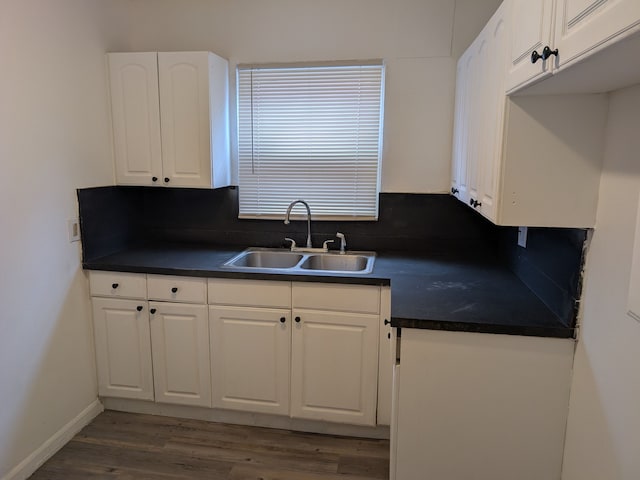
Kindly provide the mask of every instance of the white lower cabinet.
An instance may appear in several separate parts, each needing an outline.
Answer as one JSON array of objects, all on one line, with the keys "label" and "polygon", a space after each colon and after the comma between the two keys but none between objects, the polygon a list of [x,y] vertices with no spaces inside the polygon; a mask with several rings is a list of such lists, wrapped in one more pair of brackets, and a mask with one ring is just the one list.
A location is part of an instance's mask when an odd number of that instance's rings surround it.
[{"label": "white lower cabinet", "polygon": [[211,393],[209,347],[209,330],[207,306],[151,301],[149,305],[150,316],[155,398],[156,402],[211,407]]},{"label": "white lower cabinet", "polygon": [[285,415],[289,414],[289,383],[290,371],[291,315],[290,309],[279,309],[231,306],[210,306],[211,375],[214,407],[238,410]]},{"label": "white lower cabinet", "polygon": [[567,418],[574,343],[572,339],[545,338],[411,329],[402,329],[400,343],[400,362],[396,369],[394,383],[394,401],[391,431],[391,478],[397,480],[454,479],[497,480],[535,480],[560,478],[563,453],[564,434]]},{"label": "white lower cabinet", "polygon": [[378,360],[378,315],[295,309],[293,313],[294,321],[292,336],[291,375],[291,417],[367,425],[375,425],[376,419]]},{"label": "white lower cabinet", "polygon": [[94,297],[92,300],[99,395],[126,398],[150,400],[154,399],[149,320],[149,314],[146,300],[138,300]]}]

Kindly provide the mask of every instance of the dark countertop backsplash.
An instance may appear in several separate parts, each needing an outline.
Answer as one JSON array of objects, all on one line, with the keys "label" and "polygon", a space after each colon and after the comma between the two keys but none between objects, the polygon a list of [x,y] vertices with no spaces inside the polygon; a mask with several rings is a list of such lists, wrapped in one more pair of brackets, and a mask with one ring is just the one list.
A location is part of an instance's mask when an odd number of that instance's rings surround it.
[{"label": "dark countertop backsplash", "polygon": [[[584,244],[588,235],[585,229],[530,228],[526,249],[517,246],[517,227],[497,227],[448,194],[380,193],[379,221],[312,221],[313,244],[319,246],[323,241],[333,238],[338,231],[345,233],[349,249],[421,255],[425,253],[432,255],[475,257],[506,266],[568,327],[574,327],[577,301],[580,296]],[[284,245],[284,237],[292,237],[300,244],[306,239],[306,221],[293,221],[287,226],[282,221],[238,219],[238,189],[233,187],[212,190],[154,187],[107,186],[78,190],[78,195],[83,246],[83,261],[87,263],[134,246],[155,243],[205,244],[243,248],[249,246],[280,247]]]}]

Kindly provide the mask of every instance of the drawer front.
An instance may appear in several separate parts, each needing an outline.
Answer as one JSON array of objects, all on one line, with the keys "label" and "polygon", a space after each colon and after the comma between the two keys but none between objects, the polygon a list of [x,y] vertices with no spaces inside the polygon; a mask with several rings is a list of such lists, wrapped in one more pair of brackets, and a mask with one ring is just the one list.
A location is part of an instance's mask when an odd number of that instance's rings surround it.
[{"label": "drawer front", "polygon": [[90,293],[92,296],[115,297],[147,299],[147,294],[146,275],[137,273],[109,272],[102,271],[89,271]]},{"label": "drawer front", "polygon": [[291,308],[291,283],[287,282],[235,279],[208,279],[209,300],[209,304],[262,307],[279,308]]},{"label": "drawer front", "polygon": [[147,279],[148,299],[154,300],[189,303],[193,303],[206,304],[207,298],[207,286],[206,279],[193,277],[185,277],[162,275],[148,275]]},{"label": "drawer front", "polygon": [[293,282],[292,287],[292,298],[293,308],[314,309],[318,310],[348,312],[378,314],[380,307],[380,288],[375,286],[336,284],[299,283]]}]

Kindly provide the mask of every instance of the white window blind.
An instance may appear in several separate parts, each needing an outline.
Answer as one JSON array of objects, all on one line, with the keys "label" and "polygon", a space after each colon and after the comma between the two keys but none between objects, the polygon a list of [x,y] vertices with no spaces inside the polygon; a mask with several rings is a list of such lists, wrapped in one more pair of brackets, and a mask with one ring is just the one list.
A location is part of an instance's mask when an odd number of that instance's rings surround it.
[{"label": "white window blind", "polygon": [[293,200],[302,199],[309,203],[314,219],[337,219],[366,220],[377,219],[382,137],[384,66],[379,62],[373,65],[327,66],[265,68],[239,67],[237,72],[238,96],[239,196],[240,218],[283,218],[287,207]]}]

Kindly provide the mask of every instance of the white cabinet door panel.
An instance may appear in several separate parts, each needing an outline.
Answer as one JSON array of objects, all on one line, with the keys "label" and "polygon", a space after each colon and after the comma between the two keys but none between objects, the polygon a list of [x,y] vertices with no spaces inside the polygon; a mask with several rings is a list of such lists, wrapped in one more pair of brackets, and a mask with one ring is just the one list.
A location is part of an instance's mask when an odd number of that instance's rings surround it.
[{"label": "white cabinet door panel", "polygon": [[206,305],[193,305],[158,302],[149,302],[149,310],[151,314],[151,330],[153,349],[153,357],[155,392],[156,401],[161,402],[211,407],[211,400],[208,311]]},{"label": "white cabinet door panel", "polygon": [[312,310],[293,309],[294,321],[292,335],[291,415],[295,417],[355,424],[374,425],[376,418],[378,335],[378,316],[362,314],[326,312]]},{"label": "white cabinet door panel", "polygon": [[104,396],[151,400],[154,398],[148,309],[146,301],[103,298],[92,298],[99,395]]},{"label": "white cabinet door panel", "polygon": [[[154,51],[143,53],[112,53],[107,55],[109,66],[116,174],[117,183],[122,184],[149,185],[156,184],[162,173],[162,161],[160,133],[160,115],[158,99],[158,78],[157,55]],[[155,176],[156,182],[152,181]]]},{"label": "white cabinet door panel", "polygon": [[640,25],[640,1],[636,0],[557,0],[556,15],[555,46],[559,51],[561,67],[568,64],[585,54],[591,53],[605,43],[614,39],[618,40],[627,34],[637,30]]},{"label": "white cabinet door panel", "polygon": [[223,408],[285,415],[289,414],[289,395],[291,324],[291,310],[242,307],[232,307],[210,306],[211,366],[213,406]]}]

